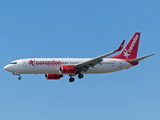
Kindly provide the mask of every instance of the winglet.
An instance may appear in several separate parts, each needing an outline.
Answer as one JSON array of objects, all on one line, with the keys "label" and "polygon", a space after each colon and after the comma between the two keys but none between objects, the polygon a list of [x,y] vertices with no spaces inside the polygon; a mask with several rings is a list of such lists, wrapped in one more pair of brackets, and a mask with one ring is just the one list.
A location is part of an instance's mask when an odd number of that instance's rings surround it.
[{"label": "winglet", "polygon": [[117,50],[114,51],[121,51],[123,48],[125,41],[124,39],[121,44]]}]

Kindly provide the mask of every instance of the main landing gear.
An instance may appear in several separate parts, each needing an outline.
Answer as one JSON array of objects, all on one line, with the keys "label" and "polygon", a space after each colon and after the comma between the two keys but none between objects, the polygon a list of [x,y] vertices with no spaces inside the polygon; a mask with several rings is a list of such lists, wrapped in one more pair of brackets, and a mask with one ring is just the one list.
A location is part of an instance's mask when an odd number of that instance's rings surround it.
[{"label": "main landing gear", "polygon": [[[74,82],[75,80],[76,79],[72,77],[74,76],[70,76],[69,82]],[[79,74],[78,77],[80,79],[81,79],[85,76],[83,74]]]},{"label": "main landing gear", "polygon": [[75,78],[71,77],[70,77],[69,81],[72,82],[76,81],[75,80]]},{"label": "main landing gear", "polygon": [[80,79],[81,79],[85,76],[83,74],[79,74],[78,77]]}]

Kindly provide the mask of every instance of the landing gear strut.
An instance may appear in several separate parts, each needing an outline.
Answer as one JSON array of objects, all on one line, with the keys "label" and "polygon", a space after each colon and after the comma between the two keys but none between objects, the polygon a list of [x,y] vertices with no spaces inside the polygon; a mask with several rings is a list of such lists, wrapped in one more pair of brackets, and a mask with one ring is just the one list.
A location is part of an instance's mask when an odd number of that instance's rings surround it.
[{"label": "landing gear strut", "polygon": [[72,77],[70,77],[69,81],[72,82],[74,82],[75,79]]}]

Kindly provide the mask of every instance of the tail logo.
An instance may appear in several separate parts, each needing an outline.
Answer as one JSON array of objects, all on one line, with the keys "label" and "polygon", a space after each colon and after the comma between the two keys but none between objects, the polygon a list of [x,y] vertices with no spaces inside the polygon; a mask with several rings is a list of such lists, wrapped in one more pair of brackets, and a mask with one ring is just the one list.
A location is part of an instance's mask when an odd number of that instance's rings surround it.
[{"label": "tail logo", "polygon": [[131,53],[139,37],[139,35],[136,35],[133,39],[133,40],[128,50],[126,49],[124,49],[124,53],[123,51],[125,57],[128,58],[128,56],[132,55],[128,53]]},{"label": "tail logo", "polygon": [[124,52],[123,52],[125,57],[128,58],[128,56],[132,55],[127,52],[130,52],[125,49]]}]

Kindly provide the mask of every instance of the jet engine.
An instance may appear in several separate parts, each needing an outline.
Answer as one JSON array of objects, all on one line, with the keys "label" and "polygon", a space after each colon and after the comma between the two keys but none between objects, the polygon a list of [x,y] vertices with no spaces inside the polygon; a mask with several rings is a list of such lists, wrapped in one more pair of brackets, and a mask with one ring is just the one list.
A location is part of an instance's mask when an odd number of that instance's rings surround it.
[{"label": "jet engine", "polygon": [[76,67],[74,66],[61,66],[60,69],[60,73],[65,74],[71,74],[76,72]]},{"label": "jet engine", "polygon": [[53,74],[45,74],[45,78],[48,79],[52,79],[57,80],[61,78],[62,76],[63,78],[63,75]]}]

